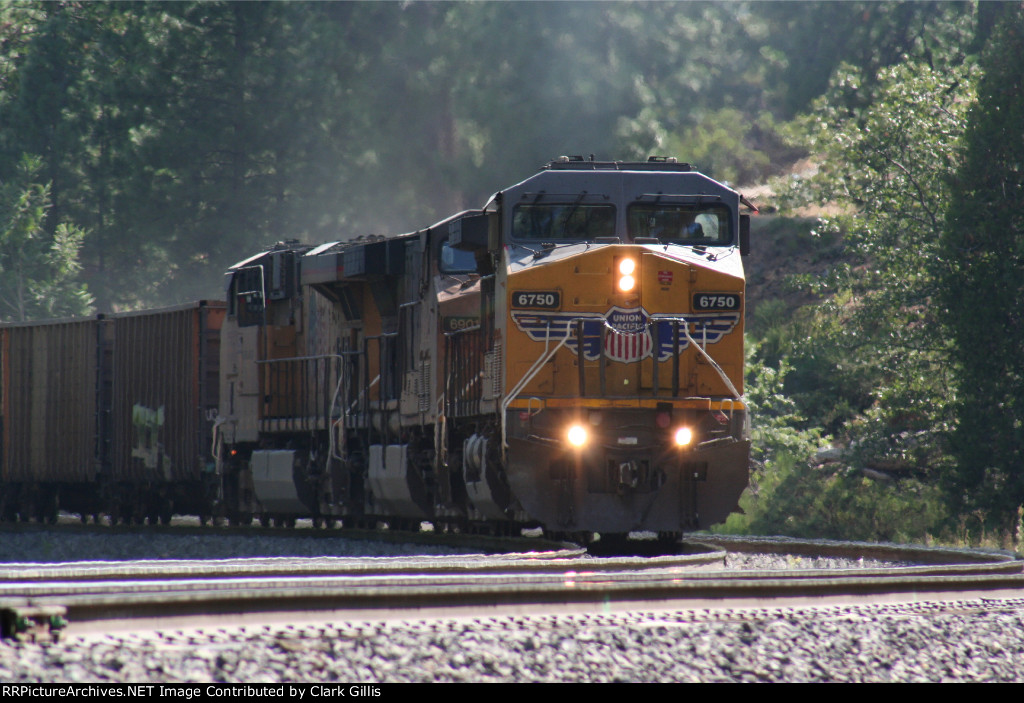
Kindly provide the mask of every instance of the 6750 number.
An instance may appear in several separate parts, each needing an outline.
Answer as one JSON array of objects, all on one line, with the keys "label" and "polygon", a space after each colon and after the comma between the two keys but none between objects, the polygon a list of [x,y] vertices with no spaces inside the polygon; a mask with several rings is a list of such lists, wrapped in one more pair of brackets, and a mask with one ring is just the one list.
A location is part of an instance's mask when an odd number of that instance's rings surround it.
[{"label": "6750 number", "polygon": [[692,306],[694,310],[739,310],[741,306],[741,296],[737,294],[725,293],[694,293],[693,296]]},{"label": "6750 number", "polygon": [[548,309],[556,309],[560,307],[560,293],[557,291],[513,291],[511,298],[512,307],[517,308]]}]

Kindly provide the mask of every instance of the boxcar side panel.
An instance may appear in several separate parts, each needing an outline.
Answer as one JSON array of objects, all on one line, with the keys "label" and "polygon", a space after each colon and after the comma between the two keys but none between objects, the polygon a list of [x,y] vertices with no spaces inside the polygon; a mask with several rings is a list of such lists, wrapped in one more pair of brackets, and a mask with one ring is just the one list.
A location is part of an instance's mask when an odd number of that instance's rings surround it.
[{"label": "boxcar side panel", "polygon": [[219,332],[224,316],[224,304],[200,302],[179,307],[116,316],[114,323],[112,394],[112,445],[111,460],[112,478],[116,481],[141,482],[186,482],[198,480],[211,463],[212,428],[217,406],[217,375],[219,367]]},{"label": "boxcar side panel", "polygon": [[37,483],[79,483],[95,479],[96,425],[96,372],[98,320],[76,320],[6,326],[3,331],[3,480],[8,482]]}]

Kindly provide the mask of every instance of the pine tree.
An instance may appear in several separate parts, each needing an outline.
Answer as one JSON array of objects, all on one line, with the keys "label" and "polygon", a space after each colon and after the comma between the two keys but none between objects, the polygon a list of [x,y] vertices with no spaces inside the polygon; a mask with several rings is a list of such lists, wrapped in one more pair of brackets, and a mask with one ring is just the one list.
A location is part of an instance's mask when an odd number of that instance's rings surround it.
[{"label": "pine tree", "polygon": [[1024,8],[1019,4],[1009,5],[984,54],[977,102],[970,114],[963,163],[953,185],[949,211],[940,249],[940,265],[945,271],[945,319],[953,339],[958,374],[956,408],[957,421],[952,444],[959,466],[950,478],[954,499],[959,510],[976,511],[991,523],[1009,529],[1024,498],[1024,257]]}]

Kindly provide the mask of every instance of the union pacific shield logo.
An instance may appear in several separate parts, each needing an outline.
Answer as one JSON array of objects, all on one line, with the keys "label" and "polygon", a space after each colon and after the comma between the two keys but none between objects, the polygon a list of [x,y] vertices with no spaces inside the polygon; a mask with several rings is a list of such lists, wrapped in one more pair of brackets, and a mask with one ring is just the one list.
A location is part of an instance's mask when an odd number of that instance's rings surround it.
[{"label": "union pacific shield logo", "polygon": [[626,310],[614,307],[607,316],[607,329],[605,333],[604,350],[606,357],[614,361],[627,362],[634,362],[650,356],[653,346],[651,335],[648,326],[648,317],[641,308]]},{"label": "union pacific shield logo", "polygon": [[675,351],[684,352],[690,344],[685,332],[700,346],[715,344],[734,329],[740,318],[739,312],[720,311],[707,313],[661,314],[650,315],[642,308],[625,309],[614,307],[605,314],[570,312],[542,312],[513,310],[510,314],[517,327],[535,341],[556,344],[565,339],[565,346],[577,354],[582,343],[584,358],[589,361],[597,360],[603,355],[610,360],[628,363],[638,361],[656,354],[659,362],[670,359]]}]

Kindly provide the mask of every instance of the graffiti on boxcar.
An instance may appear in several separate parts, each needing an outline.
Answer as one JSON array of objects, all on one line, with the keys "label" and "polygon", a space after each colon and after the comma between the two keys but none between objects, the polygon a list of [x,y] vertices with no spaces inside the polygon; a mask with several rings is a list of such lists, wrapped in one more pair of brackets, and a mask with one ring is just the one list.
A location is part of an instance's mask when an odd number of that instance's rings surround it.
[{"label": "graffiti on boxcar", "polygon": [[158,472],[168,479],[171,475],[171,462],[164,452],[164,446],[160,441],[160,435],[165,419],[165,409],[163,405],[156,409],[152,409],[140,404],[134,404],[132,414],[133,437],[132,452],[132,457],[141,460],[145,469]]}]

